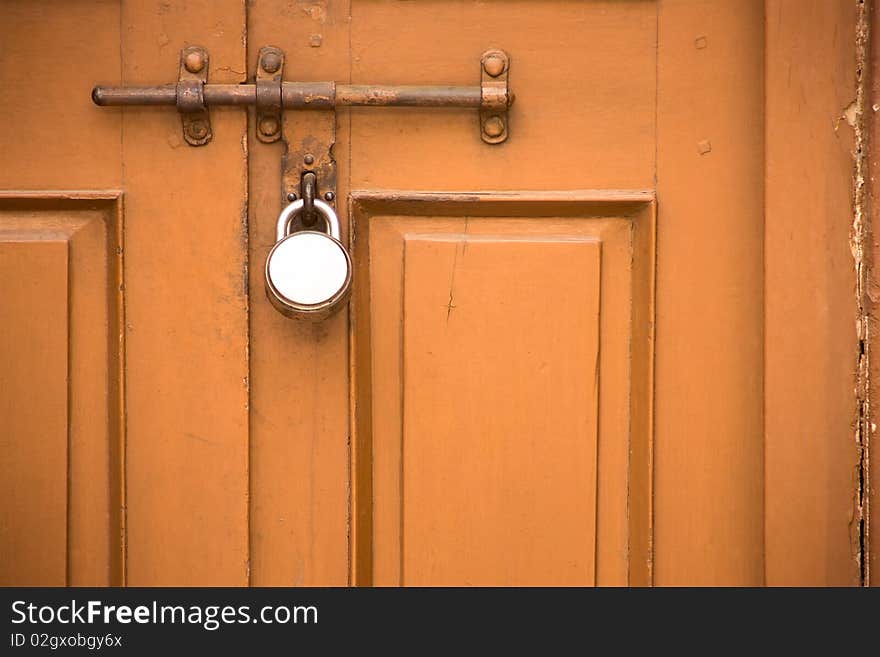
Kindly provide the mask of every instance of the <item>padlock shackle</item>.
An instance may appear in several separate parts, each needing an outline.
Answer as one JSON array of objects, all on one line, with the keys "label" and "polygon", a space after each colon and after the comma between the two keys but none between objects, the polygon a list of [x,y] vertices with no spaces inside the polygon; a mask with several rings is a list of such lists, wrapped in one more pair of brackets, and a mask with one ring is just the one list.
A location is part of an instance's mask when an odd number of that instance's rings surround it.
[{"label": "padlock shackle", "polygon": [[[290,225],[293,219],[303,211],[305,202],[301,199],[292,202],[284,208],[279,216],[276,227],[276,242],[285,238],[289,233]],[[318,199],[314,199],[314,209],[324,218],[327,229],[327,233],[336,240],[341,240],[341,232],[339,219],[333,208],[327,203]]]}]

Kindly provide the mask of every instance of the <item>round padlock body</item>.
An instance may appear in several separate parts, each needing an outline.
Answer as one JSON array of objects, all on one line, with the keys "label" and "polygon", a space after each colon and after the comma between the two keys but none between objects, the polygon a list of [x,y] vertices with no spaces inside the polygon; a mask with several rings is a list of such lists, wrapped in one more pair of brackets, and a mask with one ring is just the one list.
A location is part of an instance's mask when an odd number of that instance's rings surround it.
[{"label": "round padlock body", "polygon": [[289,235],[275,244],[268,257],[266,267],[267,290],[274,305],[284,313],[296,316],[307,314],[325,316],[340,306],[347,297],[351,282],[351,262],[348,253],[339,241],[324,233],[313,231],[301,231]]}]

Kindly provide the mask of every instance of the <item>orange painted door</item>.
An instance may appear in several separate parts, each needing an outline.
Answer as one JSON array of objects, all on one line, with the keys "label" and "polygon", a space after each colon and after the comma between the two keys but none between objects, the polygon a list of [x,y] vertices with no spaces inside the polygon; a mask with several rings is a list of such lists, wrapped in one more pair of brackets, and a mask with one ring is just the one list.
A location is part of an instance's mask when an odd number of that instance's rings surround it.
[{"label": "orange painted door", "polygon": [[[855,335],[854,268],[849,246],[852,156],[860,137],[840,114],[855,95],[857,8],[818,1],[508,1],[256,0],[52,3],[5,2],[0,30],[0,145],[0,584],[145,585],[738,585],[859,583],[858,449],[852,438]],[[337,203],[354,266],[354,291],[347,309],[320,323],[301,322],[279,315],[264,295],[263,263],[275,240],[284,147],[257,140],[253,109],[211,107],[212,142],[199,148],[187,145],[174,107],[97,108],[89,97],[93,85],[156,85],[176,82],[180,49],[196,43],[210,52],[209,83],[251,83],[261,45],[285,50],[284,79],[368,85],[478,85],[482,51],[501,47],[511,56],[509,138],[496,146],[481,141],[476,109],[336,108]],[[287,109],[284,130],[290,140],[307,139],[309,122]]]}]

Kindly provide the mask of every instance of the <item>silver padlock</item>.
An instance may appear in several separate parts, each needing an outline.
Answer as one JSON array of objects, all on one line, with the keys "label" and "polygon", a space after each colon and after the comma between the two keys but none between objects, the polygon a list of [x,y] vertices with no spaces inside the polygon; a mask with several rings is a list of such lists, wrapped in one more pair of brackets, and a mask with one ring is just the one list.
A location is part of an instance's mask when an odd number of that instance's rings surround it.
[{"label": "silver padlock", "polygon": [[315,199],[314,207],[325,223],[326,231],[302,230],[291,233],[290,228],[294,218],[303,211],[304,201],[300,199],[289,204],[279,215],[276,230],[276,243],[268,255],[265,267],[266,293],[273,306],[283,314],[293,318],[324,319],[346,304],[351,291],[352,263],[349,254],[340,241],[340,222],[333,208],[325,202]]}]

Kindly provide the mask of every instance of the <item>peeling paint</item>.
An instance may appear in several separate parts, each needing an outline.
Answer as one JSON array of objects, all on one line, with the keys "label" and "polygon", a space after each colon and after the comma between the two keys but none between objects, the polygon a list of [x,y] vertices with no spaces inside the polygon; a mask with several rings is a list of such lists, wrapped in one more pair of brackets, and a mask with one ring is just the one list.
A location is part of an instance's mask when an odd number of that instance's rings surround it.
[{"label": "peeling paint", "polygon": [[841,117],[850,127],[857,128],[858,118],[858,104],[856,100],[853,100],[843,111]]},{"label": "peeling paint", "polygon": [[322,24],[327,21],[327,0],[299,0],[298,4],[302,12],[309,16],[312,19]]},{"label": "peeling paint", "polygon": [[856,274],[856,288],[858,348],[856,356],[856,383],[855,392],[857,411],[855,438],[859,451],[858,486],[855,496],[853,517],[851,525],[855,554],[859,566],[861,585],[867,585],[869,580],[867,552],[868,530],[866,523],[866,492],[868,484],[868,442],[872,425],[870,403],[870,335],[867,251],[869,247],[866,222],[867,210],[867,133],[865,113],[866,102],[867,70],[869,63],[869,7],[864,0],[858,0],[858,15],[856,39],[857,89],[856,99],[843,109],[842,118],[854,129],[855,145],[853,153],[853,214],[850,245]]}]

